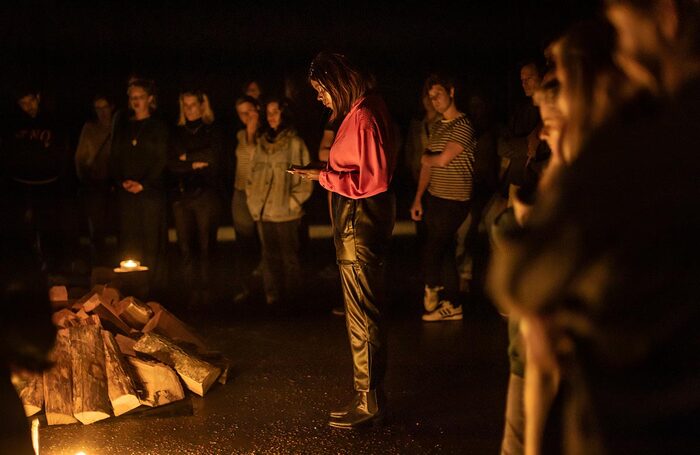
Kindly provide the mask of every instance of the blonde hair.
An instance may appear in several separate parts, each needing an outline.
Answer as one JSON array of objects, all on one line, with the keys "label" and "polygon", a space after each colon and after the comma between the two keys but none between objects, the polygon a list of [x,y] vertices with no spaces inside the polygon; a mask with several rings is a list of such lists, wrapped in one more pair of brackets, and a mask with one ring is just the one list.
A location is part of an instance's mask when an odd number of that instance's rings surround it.
[{"label": "blonde hair", "polygon": [[181,126],[186,124],[186,118],[184,112],[184,98],[188,96],[196,97],[198,101],[202,106],[203,110],[202,117],[203,124],[210,124],[214,122],[215,117],[212,109],[211,108],[208,96],[204,93],[200,91],[187,91],[181,93],[179,97],[179,105],[180,109],[179,118],[177,125]]}]

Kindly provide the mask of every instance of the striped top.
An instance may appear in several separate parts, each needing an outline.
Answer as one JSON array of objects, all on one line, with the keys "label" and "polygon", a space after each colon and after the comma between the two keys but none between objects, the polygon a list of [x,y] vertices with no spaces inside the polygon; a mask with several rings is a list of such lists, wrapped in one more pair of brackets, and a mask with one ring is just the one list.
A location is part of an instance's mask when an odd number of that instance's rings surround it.
[{"label": "striped top", "polygon": [[247,143],[246,129],[240,129],[237,134],[237,146],[235,151],[236,161],[234,188],[237,190],[245,191],[246,185],[251,173],[251,168],[252,158],[256,149],[256,145],[250,144]]},{"label": "striped top", "polygon": [[451,160],[447,167],[432,167],[428,191],[431,195],[449,200],[464,201],[470,200],[472,191],[474,167],[474,153],[476,142],[473,129],[470,122],[465,115],[461,115],[455,119],[449,121],[441,120],[433,124],[430,132],[428,149],[432,152],[441,153],[448,142],[454,142],[459,144],[463,147],[463,151]]}]

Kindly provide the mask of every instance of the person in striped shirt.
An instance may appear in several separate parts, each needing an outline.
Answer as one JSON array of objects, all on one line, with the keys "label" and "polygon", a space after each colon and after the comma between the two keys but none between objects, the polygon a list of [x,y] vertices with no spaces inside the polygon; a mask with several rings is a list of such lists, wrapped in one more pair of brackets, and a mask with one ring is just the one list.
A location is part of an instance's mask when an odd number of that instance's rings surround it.
[{"label": "person in striped shirt", "polygon": [[433,106],[442,117],[430,130],[428,147],[421,159],[421,170],[415,198],[410,210],[412,219],[416,221],[424,219],[426,226],[426,240],[424,244],[423,259],[425,286],[423,320],[430,322],[439,321],[462,320],[463,313],[459,297],[459,278],[455,256],[457,231],[468,215],[472,193],[474,166],[474,153],[476,142],[473,128],[465,114],[461,112],[455,102],[455,84],[451,78],[440,75],[431,75],[426,79],[425,86]]}]

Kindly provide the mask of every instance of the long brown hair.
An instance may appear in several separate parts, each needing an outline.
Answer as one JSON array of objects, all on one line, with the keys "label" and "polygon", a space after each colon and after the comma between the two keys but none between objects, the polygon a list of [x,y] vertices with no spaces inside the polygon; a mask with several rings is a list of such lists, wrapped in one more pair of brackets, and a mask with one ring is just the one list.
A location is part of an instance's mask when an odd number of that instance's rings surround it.
[{"label": "long brown hair", "polygon": [[558,75],[562,76],[562,89],[559,96],[564,97],[568,106],[568,110],[562,146],[562,152],[566,161],[575,159],[585,140],[593,129],[597,127],[631,96],[635,88],[614,61],[613,50],[615,46],[616,35],[612,25],[602,19],[577,23],[555,43],[552,49]]},{"label": "long brown hair", "polygon": [[348,113],[355,102],[373,88],[373,78],[364,73],[345,56],[337,53],[320,52],[313,60],[310,66],[308,80],[317,82],[331,97],[333,113],[330,120],[342,119]]}]

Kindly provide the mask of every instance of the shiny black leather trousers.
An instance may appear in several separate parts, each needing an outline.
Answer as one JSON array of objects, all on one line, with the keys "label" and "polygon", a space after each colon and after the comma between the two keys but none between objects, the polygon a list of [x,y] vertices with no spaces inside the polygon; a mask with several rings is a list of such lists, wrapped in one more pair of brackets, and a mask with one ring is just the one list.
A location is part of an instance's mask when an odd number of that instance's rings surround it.
[{"label": "shiny black leather trousers", "polygon": [[333,193],[332,208],[336,254],[339,267],[346,314],[346,322],[353,362],[354,380],[354,388],[358,391],[368,391],[377,388],[382,382],[386,368],[386,336],[382,320],[385,296],[384,278],[386,255],[389,248],[396,214],[395,195],[390,191],[362,199],[352,199]]}]

